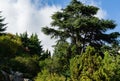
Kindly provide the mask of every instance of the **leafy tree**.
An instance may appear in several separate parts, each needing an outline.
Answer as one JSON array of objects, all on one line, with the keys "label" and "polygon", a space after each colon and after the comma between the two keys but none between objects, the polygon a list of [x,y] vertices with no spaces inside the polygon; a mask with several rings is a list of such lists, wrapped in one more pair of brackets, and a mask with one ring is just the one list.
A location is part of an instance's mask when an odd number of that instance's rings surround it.
[{"label": "leafy tree", "polygon": [[[103,72],[102,76],[99,76],[100,72],[99,73],[99,68],[102,63],[99,62],[102,60],[100,56],[99,58],[99,53],[103,58],[104,54],[99,52],[99,49],[106,43],[118,42],[116,38],[120,35],[119,34],[118,32],[108,33],[108,34],[106,33],[108,29],[109,30],[114,29],[116,25],[113,20],[108,20],[100,19],[94,16],[97,14],[98,8],[93,6],[85,5],[80,2],[76,0],[72,0],[70,4],[64,9],[63,8],[60,12],[56,12],[52,17],[53,21],[51,24],[52,28],[46,27],[45,26],[42,30],[45,34],[50,35],[51,35],[51,39],[52,38],[58,39],[57,43],[55,47],[55,51],[53,57],[53,61],[55,62],[56,66],[54,65],[56,67],[53,67],[55,72],[59,74],[59,73],[65,76],[65,77],[71,74],[69,72],[72,71],[71,77],[73,81],[76,80],[74,81],[84,80],[81,78],[86,78],[85,81],[88,80],[107,80]],[[76,58],[77,56],[75,55],[80,55],[78,54],[82,54],[77,60],[78,61],[83,60],[80,64],[85,60],[83,59],[87,59],[83,65],[76,65],[77,63],[76,61],[73,63],[70,63],[70,59],[75,56]],[[88,49],[86,52],[85,50],[87,46],[91,46],[95,48],[95,49],[91,48],[89,53]],[[80,75],[79,72],[82,72],[83,75],[85,75],[85,77]],[[75,65],[71,70],[70,69],[73,65],[74,63]],[[75,67],[77,67],[77,70],[75,69],[73,68]],[[74,70],[76,70],[76,74],[75,75]],[[67,42],[68,39],[71,42]],[[57,67],[57,71],[56,69]],[[91,70],[91,74],[90,72]],[[86,53],[83,53],[84,52]]]},{"label": "leafy tree", "polygon": [[24,76],[22,76],[28,78],[33,79],[36,75],[37,77],[37,73],[40,71],[39,62],[39,56],[35,55],[31,57],[32,56],[25,55],[23,56],[16,56],[15,58],[11,58],[9,65],[9,68],[12,68],[13,71],[17,71],[22,72]]},{"label": "leafy tree", "polygon": [[59,62],[56,62],[57,60],[53,58],[50,57],[43,60],[40,60],[39,63],[39,67],[40,65],[41,70],[38,74],[38,75],[35,79],[35,81],[65,81],[65,76],[64,76],[61,74],[60,73],[61,68],[58,66],[61,66],[57,63]]},{"label": "leafy tree", "polygon": [[0,36],[0,71],[1,69],[7,72],[10,72],[11,64],[10,66],[11,60],[10,62],[11,59],[17,57],[15,56],[19,55],[19,52],[21,49],[22,44],[20,38],[17,38],[15,35],[11,34],[7,34]]},{"label": "leafy tree", "polygon": [[[54,81],[55,80],[56,81],[58,79],[58,81],[59,81],[60,78],[59,77],[63,76],[65,80],[66,81],[69,79],[69,76],[70,76],[70,72],[69,72],[69,59],[66,59],[66,57],[69,57],[69,56],[67,56],[67,53],[66,52],[68,52],[66,51],[66,47],[68,47],[68,43],[62,43],[56,46],[55,46],[55,51],[54,53],[53,56],[46,58],[44,60],[41,60],[39,61],[39,65],[41,68],[42,71],[39,73],[39,76],[37,78],[41,78],[41,79],[38,79],[38,80],[42,80],[42,77],[40,77],[40,76],[43,76],[44,74],[43,72],[45,70],[45,71],[47,70],[49,72],[49,74],[47,73],[47,75],[44,76],[47,76],[46,78],[49,78],[48,76],[52,76],[53,77],[52,79],[52,81]],[[42,55],[42,57],[45,55]],[[63,46],[63,44],[65,45]],[[45,54],[46,57],[46,54]],[[57,79],[54,78],[57,78]],[[50,81],[51,81],[51,78]],[[56,74],[54,75],[54,74]],[[44,77],[43,78],[44,79]],[[54,76],[54,77],[53,77]],[[46,81],[47,81],[47,80]]]},{"label": "leafy tree", "polygon": [[44,60],[51,57],[51,52],[47,50],[45,52],[44,50],[42,54],[41,55],[40,60]]},{"label": "leafy tree", "polygon": [[[26,39],[29,39],[26,41],[25,39],[24,41],[28,42],[26,43],[29,47],[31,51],[27,51],[27,53],[25,48],[24,50],[24,44],[20,37],[20,36],[15,35],[8,33],[10,34],[7,34],[0,36],[0,71],[1,69],[3,70],[9,73],[10,73],[10,69],[12,69],[14,71],[19,71],[23,73],[24,75],[24,77],[28,78],[27,77],[31,79],[37,75],[37,73],[42,69],[39,66],[39,62],[41,55],[40,57],[41,53],[41,50],[43,50],[36,35],[31,35],[31,37]],[[36,47],[35,46],[37,47],[38,45],[38,48],[34,48]],[[41,47],[40,50],[39,47],[40,47]],[[45,58],[47,58],[46,56]],[[47,55],[47,52],[46,53]]]},{"label": "leafy tree", "polygon": [[[114,54],[113,53],[112,56],[110,54],[108,54],[112,52],[107,51],[109,52],[105,52],[105,57],[102,62],[103,63],[103,67],[101,67],[102,73],[103,71],[106,75],[109,81],[120,81],[120,76],[119,78],[120,74],[120,63],[119,65],[120,61],[120,55]],[[117,55],[115,56],[113,56],[113,55]],[[114,53],[115,53],[115,52],[114,51]]]},{"label": "leafy tree", "polygon": [[5,59],[8,60],[8,58],[12,58],[15,57],[22,44],[20,38],[16,38],[16,36],[12,34],[7,34],[4,36],[5,35],[1,36],[0,37],[0,55],[1,61],[3,58],[7,58]]},{"label": "leafy tree", "polygon": [[[52,74],[51,75],[47,69],[43,69],[42,72],[41,71],[35,79],[35,81],[65,81],[65,77],[61,75],[55,74],[57,73]],[[68,81],[70,81],[69,79]]]},{"label": "leafy tree", "polygon": [[71,59],[70,64],[71,79],[74,81],[118,81],[120,80],[119,75],[120,77],[120,66],[119,68],[120,64],[119,66],[120,61],[120,57],[119,55],[115,56],[111,56],[109,53],[111,52],[105,52],[105,57],[102,59],[99,54],[100,53],[96,51],[95,48],[91,47],[87,47],[87,48],[84,54],[80,55],[78,55],[75,57]]},{"label": "leafy tree", "polygon": [[106,33],[108,29],[109,30],[114,29],[116,25],[113,20],[108,20],[100,19],[95,16],[99,10],[100,9],[94,6],[85,5],[80,2],[76,0],[72,0],[70,4],[64,9],[55,13],[52,17],[53,21],[51,24],[51,26],[54,28],[44,27],[42,30],[45,34],[50,35],[51,35],[51,38],[57,38],[62,41],[64,41],[68,39],[70,40],[71,45],[75,45],[76,46],[76,50],[78,54],[82,53],[88,45],[92,46],[96,48],[100,48],[103,44],[108,43],[117,42],[117,39],[116,39],[120,34],[118,32]]},{"label": "leafy tree", "polygon": [[[7,25],[3,23],[4,19],[4,17],[3,19],[1,15],[0,18],[0,34],[4,32],[6,29],[5,25],[6,26]],[[1,12],[0,11],[0,13],[1,13]]]},{"label": "leafy tree", "polygon": [[52,59],[53,57],[53,61],[54,67],[53,68],[56,73],[64,75],[66,78],[70,76],[69,68],[70,62],[68,61],[72,58],[71,57],[69,54],[67,49],[69,48],[69,43],[65,42],[59,42],[55,47],[54,53]]},{"label": "leafy tree", "polygon": [[87,47],[87,48],[84,54],[80,55],[78,55],[72,59],[71,60],[70,65],[71,77],[73,81],[108,81],[108,79],[107,75],[103,70],[103,69],[102,67],[102,71],[101,68],[102,66],[103,68],[102,62],[102,59],[97,51],[92,47]]}]

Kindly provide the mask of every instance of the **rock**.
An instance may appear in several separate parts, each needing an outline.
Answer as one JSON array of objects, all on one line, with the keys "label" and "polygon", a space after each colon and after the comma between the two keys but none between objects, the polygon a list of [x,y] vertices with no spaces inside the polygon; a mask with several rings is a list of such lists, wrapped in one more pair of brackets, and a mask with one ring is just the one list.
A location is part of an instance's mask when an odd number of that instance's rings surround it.
[{"label": "rock", "polygon": [[9,77],[10,81],[13,81],[14,80],[14,76],[10,74]]},{"label": "rock", "polygon": [[10,81],[9,78],[9,74],[2,70],[1,71],[4,76],[5,80],[6,81]]},{"label": "rock", "polygon": [[24,81],[23,77],[23,73],[16,71],[18,72],[15,72],[13,81]]},{"label": "rock", "polygon": [[23,73],[16,71],[17,72],[13,72],[10,74],[2,70],[1,71],[1,72],[4,76],[5,77],[5,81],[32,81],[32,80],[25,78],[23,78]]},{"label": "rock", "polygon": [[25,78],[24,77],[24,81],[32,81],[32,80]]}]

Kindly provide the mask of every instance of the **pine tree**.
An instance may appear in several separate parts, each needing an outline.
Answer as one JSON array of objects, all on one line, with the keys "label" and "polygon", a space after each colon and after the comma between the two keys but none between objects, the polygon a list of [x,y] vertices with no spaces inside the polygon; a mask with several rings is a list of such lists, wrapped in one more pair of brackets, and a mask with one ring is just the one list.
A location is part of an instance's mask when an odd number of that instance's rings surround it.
[{"label": "pine tree", "polygon": [[43,51],[42,47],[41,42],[38,38],[38,35],[37,34],[33,34],[29,37],[27,32],[26,32],[22,34],[20,34],[20,37],[23,45],[23,47],[25,50],[27,52],[32,55],[36,54],[40,56],[41,56],[41,54]]},{"label": "pine tree", "polygon": [[[0,34],[4,32],[6,29],[6,27],[5,26],[7,25],[2,22],[6,19],[1,17],[3,16],[0,16]],[[0,13],[1,13],[1,12],[0,11]]]},{"label": "pine tree", "polygon": [[106,33],[108,29],[109,30],[114,29],[116,27],[116,23],[115,25],[114,21],[110,20],[99,19],[99,18],[95,16],[99,10],[100,9],[94,6],[85,5],[80,2],[76,0],[72,0],[70,4],[64,9],[55,13],[52,17],[53,21],[51,24],[51,26],[54,28],[46,27],[45,27],[41,30],[47,35],[51,35],[51,38],[58,38],[60,40],[64,41],[68,39],[70,39],[71,45],[75,45],[77,53],[81,53],[85,50],[88,45],[92,46],[96,48],[100,48],[103,44],[108,43],[112,43],[113,41],[117,42],[117,39],[116,39],[120,34],[118,32]]}]

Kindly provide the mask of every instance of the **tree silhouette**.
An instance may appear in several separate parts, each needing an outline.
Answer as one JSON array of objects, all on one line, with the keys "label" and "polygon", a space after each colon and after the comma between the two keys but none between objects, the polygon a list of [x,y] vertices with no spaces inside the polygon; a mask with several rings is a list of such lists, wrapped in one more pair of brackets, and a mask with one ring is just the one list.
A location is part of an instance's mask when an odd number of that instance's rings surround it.
[{"label": "tree silhouette", "polygon": [[[6,27],[5,26],[7,25],[2,22],[6,19],[1,16],[0,17],[0,34],[4,32],[6,29]],[[0,11],[0,13],[1,13],[1,12]]]}]

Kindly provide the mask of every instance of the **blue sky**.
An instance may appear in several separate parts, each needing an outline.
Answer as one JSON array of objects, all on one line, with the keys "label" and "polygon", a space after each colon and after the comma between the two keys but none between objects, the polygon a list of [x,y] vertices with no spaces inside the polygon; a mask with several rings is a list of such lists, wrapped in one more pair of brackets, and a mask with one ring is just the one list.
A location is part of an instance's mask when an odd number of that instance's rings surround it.
[{"label": "blue sky", "polygon": [[[39,37],[42,42],[44,49],[50,49],[48,50],[53,51],[53,48],[51,46],[55,44],[55,40],[51,40],[49,36],[44,35],[41,31],[41,28],[47,26],[51,27],[50,26],[50,24],[52,21],[51,17],[55,12],[60,11],[61,8],[65,8],[69,3],[72,0],[0,0],[0,11],[2,11],[2,16],[6,18],[5,21],[5,23],[9,23],[7,25],[8,27],[6,32],[13,33],[14,35],[17,31],[17,33],[22,33],[27,31],[29,34],[36,33],[37,33]],[[120,33],[120,8],[119,3],[120,5],[120,0],[79,0],[86,4],[94,5],[100,8],[97,15],[96,16],[100,18],[109,19],[110,19],[114,20],[117,25],[116,29],[113,31],[119,31]]]},{"label": "blue sky", "polygon": [[120,33],[120,0],[101,0],[101,6],[107,13],[107,18],[110,19],[114,20],[117,24],[117,26],[115,30],[115,31],[119,31]]},{"label": "blue sky", "polygon": [[64,7],[71,1],[69,0],[41,0],[42,4],[46,4],[46,3],[50,5],[59,5],[63,7]]}]

